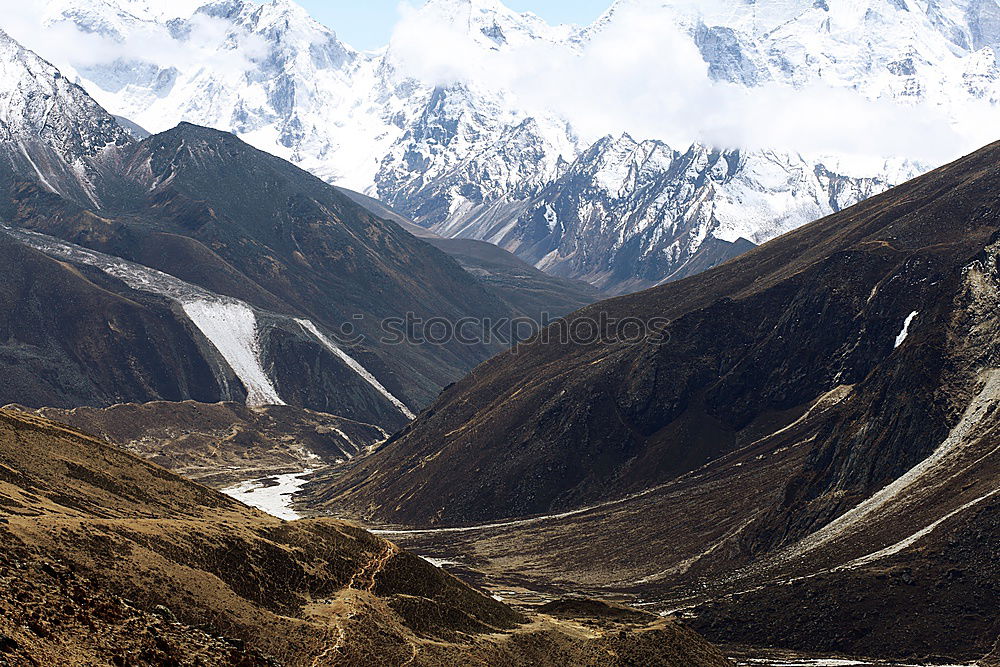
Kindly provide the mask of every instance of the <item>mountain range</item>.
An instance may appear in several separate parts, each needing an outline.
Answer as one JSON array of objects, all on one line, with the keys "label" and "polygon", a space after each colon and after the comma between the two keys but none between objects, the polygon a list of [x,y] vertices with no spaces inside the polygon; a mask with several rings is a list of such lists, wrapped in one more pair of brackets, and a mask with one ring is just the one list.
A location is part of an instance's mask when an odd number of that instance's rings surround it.
[{"label": "mountain range", "polygon": [[230,134],[188,124],[138,140],[58,70],[1,32],[9,104],[4,105],[0,206],[7,303],[3,356],[24,370],[0,391],[0,402],[59,408],[154,400],[243,401],[253,406],[287,403],[393,429],[402,425],[445,386],[504,347],[502,342],[428,344],[413,340],[390,344],[384,322],[395,317],[493,320],[562,315],[601,296],[589,286],[547,276],[498,249],[485,259],[462,249],[460,261],[406,232],[388,208],[371,202],[360,206],[350,195],[275,157],[254,149]]},{"label": "mountain range", "polygon": [[[489,240],[553,275],[586,280],[616,294],[697,272],[807,222],[871,196],[928,168],[901,148],[880,156],[864,146],[864,159],[822,148],[740,145],[741,141],[667,140],[662,136],[633,137],[612,129],[603,139],[559,112],[537,110],[527,95],[487,76],[412,67],[407,33],[375,53],[354,50],[292,1],[184,3],[167,14],[144,3],[109,0],[51,0],[43,19],[49,29],[70,27],[120,55],[105,62],[67,55],[59,65],[109,110],[155,132],[185,121],[234,132],[258,148],[291,160],[325,180],[375,196],[439,235]],[[745,94],[749,114],[755,99],[798,94],[844,103],[839,94],[913,109],[915,117],[929,109],[954,120],[963,105],[997,103],[997,11],[992,2],[881,0],[869,3],[790,2],[717,4],[618,0],[592,26],[551,26],[532,14],[512,11],[497,0],[431,0],[411,18],[417,26],[432,25],[473,60],[493,57],[500,66],[537,52],[585,56],[629,28],[640,10],[668,23],[685,49],[700,56],[705,83],[731,94]],[[154,55],[136,48],[144,39],[158,45]]]},{"label": "mountain range", "polygon": [[[0,664],[652,665],[721,667],[732,663],[694,631],[746,664],[832,664],[859,655],[909,664],[995,662],[1000,643],[997,307],[1000,302],[1000,143],[908,180],[924,163],[880,152],[904,136],[933,155],[960,150],[970,123],[996,102],[993,45],[1000,37],[996,0],[690,3],[619,0],[591,27],[553,26],[491,0],[434,0],[405,16],[389,48],[367,54],[350,48],[291,1],[52,0],[44,11],[54,61],[81,44],[90,45],[56,66],[23,45],[13,10],[0,45],[0,372],[0,588]],[[792,116],[831,105],[817,120],[848,122],[860,103],[876,128],[837,128],[874,154],[858,155],[670,140],[623,131],[595,137],[557,100],[540,112],[520,80],[502,67],[527,54],[590,64],[624,33],[641,53],[639,16],[655,22],[657,35],[700,63],[705,82],[663,62],[711,125],[740,129],[712,100],[736,105],[768,137],[800,127]],[[387,339],[387,323],[549,321],[558,318],[524,342],[431,336],[429,324]],[[678,123],[678,108],[654,96],[653,113]],[[427,36],[439,41],[451,71],[439,72]],[[657,70],[624,61],[655,89]]]}]

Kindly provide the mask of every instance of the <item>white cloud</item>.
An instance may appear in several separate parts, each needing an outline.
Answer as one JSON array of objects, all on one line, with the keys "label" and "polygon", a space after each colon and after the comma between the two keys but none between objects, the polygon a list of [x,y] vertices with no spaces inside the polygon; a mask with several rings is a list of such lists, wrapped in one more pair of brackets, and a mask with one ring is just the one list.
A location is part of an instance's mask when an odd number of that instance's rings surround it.
[{"label": "white cloud", "polygon": [[[613,21],[583,46],[566,44],[558,39],[519,40],[504,49],[495,49],[486,37],[445,12],[458,12],[458,3],[440,2],[438,15],[403,1],[389,50],[402,73],[432,84],[473,82],[476,86],[511,92],[520,107],[532,114],[554,114],[569,120],[584,140],[627,132],[638,138],[657,138],[681,149],[694,140],[720,147],[765,148],[814,154],[846,154],[863,157],[896,156],[938,163],[991,141],[998,111],[988,103],[966,102],[958,114],[926,103],[903,106],[890,101],[871,101],[855,90],[816,83],[795,88],[774,82],[751,88],[711,80],[706,62],[677,17],[700,12],[724,23],[747,13],[734,7],[735,0],[672,0],[673,14],[658,8],[653,0],[631,0],[622,4]],[[43,24],[45,13],[56,1],[8,3],[0,24],[18,39],[72,76],[79,70],[120,60],[145,62],[160,68],[175,67],[183,73],[207,66],[229,81],[245,76],[267,52],[267,42],[220,19],[197,14],[189,21],[190,35],[177,40],[161,24],[104,12],[106,33],[85,32],[69,21]],[[781,24],[796,3],[774,3],[765,19],[767,27]],[[165,8],[168,0],[128,0],[134,6]]]},{"label": "white cloud", "polygon": [[[684,2],[673,1],[673,13],[661,9],[658,3],[637,1],[620,7],[611,23],[583,47],[541,41],[498,49],[484,49],[480,38],[466,26],[403,2],[390,49],[403,73],[441,86],[466,81],[510,91],[530,113],[553,112],[568,119],[586,140],[626,131],[638,138],[658,138],[680,148],[695,140],[723,148],[764,148],[814,154],[846,154],[860,157],[893,156],[939,163],[985,144],[998,115],[990,104],[970,102],[957,123],[944,109],[925,103],[903,105],[890,101],[872,101],[854,89],[813,83],[794,88],[779,82],[750,87],[713,80],[698,47],[678,23],[678,13],[708,8],[703,2],[688,2],[688,10],[677,10]],[[712,0],[711,13],[717,17],[732,12],[731,3]],[[981,118],[994,119],[986,125]]]},{"label": "white cloud", "polygon": [[175,38],[162,24],[128,15],[118,16],[111,4],[95,3],[101,12],[93,14],[98,30],[88,31],[50,11],[50,7],[58,9],[56,4],[28,2],[6,8],[0,26],[20,42],[57,66],[69,76],[74,76],[77,71],[118,61],[146,63],[162,69],[174,67],[181,71],[202,66],[209,67],[225,75],[240,75],[255,66],[253,61],[267,54],[267,43],[263,38],[237,29],[227,20],[196,13],[187,19],[187,31],[183,38]]}]

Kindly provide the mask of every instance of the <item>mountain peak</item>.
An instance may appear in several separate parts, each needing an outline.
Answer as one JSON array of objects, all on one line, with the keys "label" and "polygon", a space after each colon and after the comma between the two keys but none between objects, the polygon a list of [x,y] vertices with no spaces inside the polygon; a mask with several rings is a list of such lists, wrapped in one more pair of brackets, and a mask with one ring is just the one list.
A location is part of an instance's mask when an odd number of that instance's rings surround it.
[{"label": "mountain peak", "polygon": [[271,0],[265,3],[261,6],[267,11],[273,12],[281,15],[294,17],[302,20],[315,21],[309,13],[304,7],[293,0]]},{"label": "mountain peak", "polygon": [[499,0],[430,0],[419,10],[420,14],[444,25],[451,25],[470,34],[474,40],[489,48],[528,43],[540,39],[556,42],[566,39],[576,26],[561,25],[553,26],[532,12],[516,12]]},{"label": "mountain peak", "polygon": [[506,5],[499,0],[429,0],[424,4],[424,8],[469,9],[490,12],[513,12]]},{"label": "mountain peak", "polygon": [[123,10],[137,17],[149,20],[163,20],[175,18],[185,18],[194,14],[197,9],[209,0],[173,0],[166,2],[159,0],[115,0],[116,4]]},{"label": "mountain peak", "polygon": [[[94,202],[95,198],[87,175],[87,161],[111,146],[129,144],[130,137],[114,118],[103,109],[78,86],[70,82],[53,66],[22,45],[4,31],[0,29],[0,128],[3,140],[0,144],[0,154],[18,175],[40,182],[50,190]],[[39,158],[49,163],[48,174],[44,176],[37,165]]]}]

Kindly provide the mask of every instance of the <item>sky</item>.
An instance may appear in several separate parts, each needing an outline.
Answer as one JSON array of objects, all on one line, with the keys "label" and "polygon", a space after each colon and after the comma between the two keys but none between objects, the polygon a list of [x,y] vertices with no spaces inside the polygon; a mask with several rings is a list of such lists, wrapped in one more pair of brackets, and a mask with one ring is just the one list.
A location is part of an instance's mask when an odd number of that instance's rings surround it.
[{"label": "sky", "polygon": [[[388,42],[396,22],[400,19],[399,0],[298,0],[317,20],[334,30],[340,39],[359,49],[368,50],[380,48]],[[530,11],[544,18],[551,24],[566,23],[589,24],[601,15],[611,4],[611,0],[509,0],[504,4],[518,11]]]}]

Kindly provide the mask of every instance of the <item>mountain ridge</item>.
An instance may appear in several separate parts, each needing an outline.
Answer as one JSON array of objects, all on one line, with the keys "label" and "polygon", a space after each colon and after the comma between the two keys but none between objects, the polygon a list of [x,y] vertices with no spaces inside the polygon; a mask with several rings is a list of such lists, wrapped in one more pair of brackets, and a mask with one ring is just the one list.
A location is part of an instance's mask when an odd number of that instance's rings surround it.
[{"label": "mountain ridge", "polygon": [[[556,594],[567,589],[598,589],[684,618],[713,641],[751,646],[763,636],[767,646],[816,654],[869,656],[901,662],[974,661],[994,650],[997,634],[996,525],[1000,453],[996,446],[998,385],[996,304],[1000,301],[1000,146],[998,142],[853,207],[801,227],[702,274],[582,309],[540,337],[480,366],[370,456],[308,484],[301,500],[321,512],[354,517],[493,583]],[[654,317],[670,324],[637,342],[612,335],[614,318]],[[604,339],[579,341],[558,332],[606,321]]]},{"label": "mountain ridge", "polygon": [[[69,96],[72,104],[51,100],[39,133],[30,107],[15,99],[8,110],[30,142],[3,144],[12,159],[0,162],[0,212],[4,237],[33,250],[25,266],[8,263],[11,287],[24,283],[17,271],[47,264],[35,251],[73,270],[55,273],[46,298],[58,303],[60,288],[78,295],[84,304],[107,298],[109,292],[155,312],[156,322],[145,336],[115,322],[84,332],[58,326],[51,313],[31,312],[31,321],[45,325],[37,332],[11,321],[10,357],[28,364],[17,389],[2,393],[0,402],[69,407],[155,400],[242,401],[252,405],[287,403],[393,429],[398,428],[446,385],[504,346],[498,341],[428,345],[418,340],[392,345],[384,323],[409,313],[422,320],[437,318],[500,321],[551,309],[563,314],[598,298],[582,288],[504,266],[494,279],[470,274],[452,256],[410,235],[394,222],[357,204],[340,191],[295,166],[252,147],[231,134],[186,123],[157,135],[133,140],[116,120],[48,64],[4,35],[22,88]],[[107,381],[108,370],[94,370],[102,356],[130,358],[133,377]],[[183,355],[161,339],[168,329],[183,342]],[[194,361],[170,363],[159,350]],[[169,378],[171,367],[179,368],[182,377]],[[80,179],[61,179],[63,168]],[[87,118],[77,118],[79,107],[89,109]],[[158,351],[142,342],[156,339]]]},{"label": "mountain ridge", "polygon": [[[484,80],[447,73],[445,82],[408,69],[407,40],[376,52],[358,53],[303,15],[280,26],[258,23],[270,5],[207,5],[202,13],[226,22],[228,36],[246,62],[225,75],[136,61],[110,69],[97,66],[80,73],[91,92],[116,113],[159,130],[183,120],[234,131],[257,146],[295,162],[326,180],[376,196],[436,233],[495,241],[535,266],[618,293],[653,285],[702,260],[693,260],[702,243],[735,242],[740,235],[756,244],[897,184],[927,168],[923,163],[883,156],[866,164],[807,148],[771,150],[735,145],[740,155],[735,176],[715,180],[712,187],[683,188],[690,176],[679,170],[654,188],[625,193],[616,201],[601,189],[568,187],[563,178],[569,164],[586,171],[598,168],[585,154],[600,138],[583,136],[559,113],[533,113],[512,93]],[[710,82],[740,86],[752,96],[819,86],[835,91],[857,88],[859,97],[940,108],[946,117],[964,101],[998,103],[996,58],[989,58],[996,37],[987,7],[933,10],[879,1],[869,17],[844,6],[824,9],[811,3],[793,3],[764,11],[743,3],[727,12],[656,8],[705,61]],[[444,13],[456,24],[454,38],[471,46],[470,57],[498,57],[540,44],[576,55],[621,26],[634,3],[617,3],[590,27],[553,26],[494,4],[448,12],[448,5],[430,6],[413,15],[420,22]],[[547,206],[559,206],[563,220],[594,220],[575,232],[540,240]],[[742,142],[672,141],[679,152],[712,153],[712,146]],[[310,59],[301,36],[326,44],[323,58]],[[54,11],[49,25],[87,25]],[[882,38],[862,43],[847,38],[859,30]],[[656,201],[656,191],[676,194],[668,207]],[[125,74],[127,89],[103,80]],[[696,180],[710,176],[701,166],[693,168]],[[88,0],[99,16],[103,0]],[[127,21],[118,31],[128,39]],[[159,75],[170,79],[160,90]],[[204,42],[209,52],[222,46]]]},{"label": "mountain ridge", "polygon": [[[682,451],[654,455],[646,447],[686,441],[693,454],[714,440],[738,447],[740,431],[766,428],[767,419],[797,419],[796,408],[839,385],[860,382],[869,370],[894,352],[892,344],[909,313],[920,310],[913,295],[906,305],[893,305],[891,314],[879,310],[869,328],[892,328],[883,341],[869,338],[874,334],[861,328],[859,344],[836,352],[844,341],[828,339],[829,356],[845,366],[808,373],[758,369],[792,331],[811,331],[816,318],[839,317],[837,327],[862,326],[850,303],[838,303],[837,290],[829,283],[851,259],[872,271],[905,271],[909,253],[920,253],[921,243],[933,249],[940,233],[912,212],[926,206],[926,215],[942,216],[949,202],[962,201],[960,194],[946,195],[949,187],[972,192],[990,182],[989,159],[1000,145],[996,144],[840,214],[803,227],[695,278],[610,300],[576,313],[565,323],[554,326],[572,327],[573,320],[604,313],[611,319],[649,312],[671,320],[669,343],[660,346],[650,339],[635,347],[621,342],[580,345],[556,336],[549,344],[532,341],[475,369],[469,377],[445,392],[423,420],[412,425],[333,487],[344,493],[336,498],[355,508],[368,507],[383,485],[408,500],[373,515],[382,520],[430,522],[446,516],[451,521],[493,520],[563,510],[601,498],[607,483],[620,494],[641,490],[658,480],[653,459],[669,462],[681,456],[682,467],[667,477],[695,469],[704,462],[685,458]],[[481,469],[470,481],[478,489],[480,484],[503,483],[504,474],[489,475],[481,471],[512,464],[508,452],[543,460],[551,453],[552,474],[540,474],[541,465],[534,464],[530,482],[516,474],[517,484],[530,483],[532,490],[489,498],[456,489],[454,477],[436,468],[449,465],[449,456],[435,456],[433,461],[417,464],[441,449],[436,437],[449,432],[444,449],[459,457],[464,453],[485,458],[470,466],[467,460],[462,469]],[[755,341],[753,324],[712,343],[697,335],[712,323],[751,320],[791,298],[794,305],[779,321],[789,331]],[[603,472],[607,481],[587,479],[585,466],[571,465],[566,455],[578,460],[586,443],[620,442],[619,461]],[[940,247],[954,254],[967,247],[970,262],[988,242],[989,206],[983,206],[972,220],[962,223],[968,233]],[[710,381],[707,368],[687,367],[683,360],[706,355],[709,347],[729,371]],[[815,281],[825,300],[831,300],[819,312],[811,312],[807,301],[795,302],[796,293]],[[388,466],[403,473],[391,480],[380,474],[369,475],[361,470],[387,465],[383,459],[396,455],[403,457]],[[819,350],[798,351],[784,363],[823,364]],[[500,377],[524,377],[527,368],[545,369],[527,385],[520,379],[503,390],[497,383]],[[938,406],[930,413],[942,421],[917,439],[928,449],[929,432],[942,435],[947,411]],[[449,479],[449,493],[435,498],[433,478]],[[617,477],[630,471],[643,480],[642,486],[631,487]],[[748,393],[764,376],[774,380],[763,394]],[[894,216],[905,216],[910,226],[894,233]],[[670,381],[656,374],[669,373],[677,382],[670,390],[653,388]],[[553,485],[563,489],[562,501],[553,502]],[[440,514],[442,499],[458,511]],[[877,469],[882,479],[902,469]],[[574,479],[590,492],[571,491]],[[565,376],[566,369],[584,368],[577,376]],[[610,426],[606,409],[618,414]],[[531,443],[549,443],[541,452]],[[742,345],[753,352],[742,358]],[[905,244],[894,234],[907,233]],[[863,308],[889,307],[862,303]]]}]

